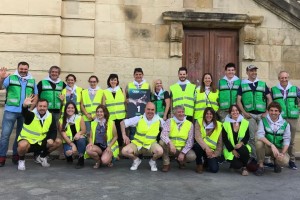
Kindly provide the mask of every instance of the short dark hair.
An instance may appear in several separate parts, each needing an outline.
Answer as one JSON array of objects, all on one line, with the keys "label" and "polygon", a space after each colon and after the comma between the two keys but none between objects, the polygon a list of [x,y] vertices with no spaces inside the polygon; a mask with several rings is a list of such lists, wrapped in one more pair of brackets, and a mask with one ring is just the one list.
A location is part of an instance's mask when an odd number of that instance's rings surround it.
[{"label": "short dark hair", "polygon": [[110,87],[111,87],[110,81],[111,79],[115,79],[116,77],[117,81],[117,87],[119,85],[119,81],[118,76],[117,74],[110,74],[107,80],[107,86]]},{"label": "short dark hair", "polygon": [[26,62],[22,61],[18,63],[18,69],[20,65],[27,65],[29,69],[29,64]]},{"label": "short dark hair", "polygon": [[225,66],[225,70],[227,70],[229,68],[234,67],[232,68],[236,69],[236,67],[234,63],[229,63]]},{"label": "short dark hair", "polygon": [[61,68],[57,66],[51,66],[48,72],[50,74],[53,69],[57,69],[59,74],[61,73]]},{"label": "short dark hair", "polygon": [[267,109],[268,111],[272,108],[277,108],[281,114],[282,110],[282,109],[281,105],[277,102],[272,102],[268,105]]},{"label": "short dark hair", "polygon": [[73,74],[68,74],[65,79],[66,82],[69,77],[73,77],[75,82],[76,80],[76,76]]},{"label": "short dark hair", "polygon": [[134,71],[133,75],[134,74],[138,72],[142,73],[143,75],[143,71],[142,68],[135,68]]},{"label": "short dark hair", "polygon": [[181,71],[185,71],[187,74],[188,72],[186,67],[181,67],[178,69],[178,73]]},{"label": "short dark hair", "polygon": [[37,104],[40,102],[46,102],[48,107],[49,103],[47,99],[41,98],[39,100],[38,98]]},{"label": "short dark hair", "polygon": [[91,78],[95,78],[98,84],[99,80],[98,77],[94,75],[91,75],[88,80],[89,82]]}]

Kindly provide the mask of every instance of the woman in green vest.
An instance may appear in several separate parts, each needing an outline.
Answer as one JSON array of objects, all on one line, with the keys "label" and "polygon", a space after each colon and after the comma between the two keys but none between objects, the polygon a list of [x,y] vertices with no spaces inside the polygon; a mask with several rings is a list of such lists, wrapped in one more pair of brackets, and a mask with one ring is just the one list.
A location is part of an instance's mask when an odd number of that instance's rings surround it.
[{"label": "woman in green vest", "polygon": [[89,140],[89,144],[87,145],[86,150],[87,157],[92,157],[96,162],[93,168],[99,168],[100,164],[108,165],[110,168],[112,165],[112,158],[118,156],[119,152],[118,144],[117,139],[118,138],[116,129],[114,121],[109,118],[110,116],[107,108],[103,105],[99,105],[96,110],[96,116],[95,120],[91,124],[91,131]]},{"label": "woman in green vest", "polygon": [[209,73],[204,73],[202,77],[201,86],[196,88],[196,97],[195,104],[194,119],[197,120],[203,117],[203,113],[206,107],[211,107],[217,112],[219,108],[218,99],[219,94],[219,90],[214,86],[213,81],[212,75]]},{"label": "woman in green vest", "polygon": [[[197,166],[196,171],[198,173],[203,173],[203,168],[207,168],[211,173],[217,173],[219,169],[218,161],[217,157],[221,154],[222,150],[222,139],[221,135],[222,131],[222,124],[217,121],[217,117],[216,113],[213,108],[207,107],[204,111],[203,117],[198,119],[195,125],[195,138],[196,142],[193,148],[197,156],[196,161]],[[204,161],[204,165],[203,163],[202,159]]]},{"label": "woman in green vest", "polygon": [[151,96],[151,102],[153,102],[156,108],[156,112],[165,122],[168,118],[168,116],[170,108],[170,97],[169,92],[164,90],[163,88],[162,81],[161,79],[157,79],[153,81],[153,84]]},{"label": "woman in green vest", "polygon": [[118,75],[116,74],[110,74],[107,80],[107,84],[108,88],[104,90],[103,101],[103,105],[106,105],[110,115],[110,120],[113,120],[115,124],[117,132],[119,148],[123,147],[123,139],[121,130],[120,123],[126,117],[125,104],[125,97],[121,87],[119,86],[119,82]]},{"label": "woman in green vest", "polygon": [[242,175],[247,177],[248,173],[246,166],[250,157],[251,147],[247,144],[249,140],[250,135],[249,134],[249,122],[241,115],[241,111],[237,105],[232,105],[229,109],[229,115],[227,115],[223,124],[222,138],[224,146],[223,153],[226,160],[230,162],[230,168],[237,169],[242,169]]},{"label": "woman in green vest", "polygon": [[71,101],[72,102],[75,104],[77,109],[80,114],[81,110],[80,105],[81,100],[81,96],[82,88],[77,86],[75,83],[76,83],[76,76],[72,74],[68,74],[65,79],[67,84],[65,88],[62,91],[60,98],[62,102],[62,115],[64,114],[63,111],[64,113],[66,103]]},{"label": "woman in green vest", "polygon": [[88,78],[89,85],[88,89],[86,89],[82,90],[81,109],[82,114],[85,122],[87,136],[89,137],[90,132],[91,128],[91,123],[96,117],[96,107],[102,103],[103,93],[103,91],[98,85],[99,80],[97,76],[93,75]]},{"label": "woman in green vest", "polygon": [[85,135],[86,133],[86,129],[84,121],[82,116],[78,114],[78,111],[75,104],[71,101],[69,101],[65,106],[64,114],[62,118],[60,119],[59,124],[59,129],[61,133],[63,140],[63,146],[65,155],[68,163],[72,163],[74,154],[78,153],[79,159],[78,157],[78,162],[75,168],[79,169],[83,167],[84,165],[84,154],[86,146],[86,139]]}]

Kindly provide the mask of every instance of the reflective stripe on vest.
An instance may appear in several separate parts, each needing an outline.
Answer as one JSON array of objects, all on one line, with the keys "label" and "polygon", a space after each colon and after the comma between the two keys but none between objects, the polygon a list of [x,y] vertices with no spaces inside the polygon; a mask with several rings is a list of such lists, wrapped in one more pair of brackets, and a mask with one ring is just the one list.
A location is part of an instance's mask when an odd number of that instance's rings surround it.
[{"label": "reflective stripe on vest", "polygon": [[266,139],[267,139],[278,148],[282,149],[283,147],[283,136],[288,123],[284,120],[284,122],[282,126],[276,131],[278,132],[273,132],[273,131],[270,126],[267,119],[266,118],[262,118],[263,126],[264,124],[265,135]]},{"label": "reflective stripe on vest", "polygon": [[241,81],[240,79],[234,81],[233,84],[232,88],[229,88],[227,80],[223,79],[220,79],[219,82],[219,105],[221,110],[229,109],[230,106],[236,104],[237,94],[238,88],[240,87]]},{"label": "reflective stripe on vest", "polygon": [[[242,119],[238,133],[238,144],[245,136],[245,134],[249,126],[249,122],[247,120],[243,119]],[[234,142],[233,134],[230,122],[224,122],[223,124],[223,128],[224,128],[227,134],[227,137],[229,141],[233,147],[236,145]],[[234,157],[233,153],[228,151],[225,145],[224,144],[223,153],[223,154],[226,160],[232,160]],[[248,144],[244,145],[246,146],[249,152],[251,152],[251,148]]]},{"label": "reflective stripe on vest", "polygon": [[104,89],[105,103],[107,108],[110,114],[110,118],[111,120],[120,119],[124,119],[126,115],[125,108],[125,98],[123,93],[121,89],[117,90],[114,98],[112,93],[110,90],[106,89],[105,91]]},{"label": "reflective stripe on vest", "polygon": [[[82,88],[78,87],[76,89],[76,102],[75,104],[79,114],[80,113],[81,113],[80,103],[82,95]],[[61,111],[62,109],[61,114],[62,112],[61,116],[63,116],[66,103],[67,103],[66,100],[66,88],[62,90],[62,95],[64,95],[65,96],[62,108]]]},{"label": "reflective stripe on vest", "polygon": [[241,84],[242,90],[242,101],[245,111],[250,112],[250,111],[254,111],[265,112],[267,104],[266,103],[265,91],[266,87],[266,83],[261,81],[258,81],[258,84],[256,90],[253,92],[250,87],[248,83],[243,83]]},{"label": "reflective stripe on vest", "polygon": [[[82,92],[82,99],[83,105],[87,113],[91,114],[91,115],[94,119],[96,112],[96,107],[102,103],[103,91],[104,90],[100,90],[102,89],[97,90],[93,100],[90,99],[90,97],[88,89],[84,89]],[[83,115],[84,121],[91,121],[84,115]]]},{"label": "reflective stripe on vest", "polygon": [[288,89],[286,98],[284,99],[281,91],[278,87],[274,86],[276,87],[272,87],[271,92],[272,90],[273,101],[277,102],[281,105],[282,109],[281,116],[284,118],[289,118],[298,119],[299,117],[299,112],[297,94],[297,88],[296,86],[292,86],[292,87]]},{"label": "reflective stripe on vest", "polygon": [[[76,132],[79,132],[81,130],[81,126],[80,126],[82,115],[81,117],[78,113],[75,117],[75,126]],[[66,129],[65,133],[66,131],[66,135],[72,142],[73,140],[73,135],[69,124],[68,123]],[[62,124],[62,117],[60,120],[60,124]],[[66,143],[65,139],[64,141],[63,139],[63,143]]]},{"label": "reflective stripe on vest", "polygon": [[216,111],[218,111],[219,108],[217,100],[218,100],[219,95],[219,91],[217,89],[216,92],[209,92],[208,96],[207,97],[205,92],[200,92],[200,88],[197,88],[196,91],[196,97],[195,106],[194,119],[196,119],[196,120],[203,117],[203,114],[206,107],[211,107]]},{"label": "reflective stripe on vest", "polygon": [[52,122],[52,114],[50,113],[48,113],[48,115],[44,121],[43,126],[41,124],[40,119],[35,116],[31,123],[27,125],[24,122],[22,130],[18,138],[18,142],[19,141],[23,139],[27,140],[30,144],[34,144],[37,143],[41,146],[42,142],[46,137]]},{"label": "reflective stripe on vest", "polygon": [[140,118],[136,127],[136,135],[135,133],[134,138],[131,142],[138,146],[136,147],[143,147],[147,149],[150,149],[151,145],[156,142],[157,135],[159,134],[160,121],[159,119],[151,124],[149,128],[147,124],[147,123],[143,118],[143,114]]},{"label": "reflective stripe on vest", "polygon": [[172,142],[174,145],[176,149],[180,151],[186,144],[186,142],[188,138],[189,132],[192,126],[192,123],[186,119],[183,123],[180,128],[180,130],[178,130],[178,126],[173,118],[171,118],[170,121],[170,132],[169,137]]},{"label": "reflective stripe on vest", "polygon": [[48,80],[42,80],[41,85],[42,83],[42,90],[40,94],[40,98],[46,99],[48,102],[48,109],[60,109],[61,107],[61,100],[59,99],[59,95],[61,92],[63,88],[63,82],[61,81],[57,84],[56,85],[54,90]]},{"label": "reflective stripe on vest", "polygon": [[185,115],[189,116],[193,116],[194,112],[194,94],[196,86],[194,84],[190,83],[186,84],[186,87],[184,91],[183,92],[181,86],[177,83],[170,86],[170,89],[172,93],[172,104],[173,108],[178,105],[181,105],[185,107]]},{"label": "reflective stripe on vest", "polygon": [[163,91],[163,92],[159,94],[159,97],[160,99],[155,98],[155,94],[152,93],[151,96],[151,102],[153,102],[155,106],[156,110],[156,114],[157,114],[162,118],[163,118],[165,110],[165,104],[164,106],[165,101],[164,97],[165,91]]},{"label": "reflective stripe on vest", "polygon": [[217,143],[222,131],[222,125],[221,123],[217,121],[217,125],[214,130],[209,137],[208,135],[207,137],[206,131],[203,125],[203,118],[200,118],[196,121],[200,124],[198,125],[202,128],[200,128],[201,136],[204,141],[210,148],[210,149],[215,150],[217,146]]}]

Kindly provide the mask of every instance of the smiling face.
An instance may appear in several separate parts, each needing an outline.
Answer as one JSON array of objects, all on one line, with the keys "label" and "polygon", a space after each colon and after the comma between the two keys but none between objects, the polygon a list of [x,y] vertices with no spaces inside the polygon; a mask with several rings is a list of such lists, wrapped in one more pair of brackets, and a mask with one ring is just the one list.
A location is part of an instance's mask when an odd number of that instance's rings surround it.
[{"label": "smiling face", "polygon": [[111,78],[109,82],[112,88],[115,88],[118,84],[118,79],[116,78]]},{"label": "smiling face", "polygon": [[268,111],[270,117],[273,122],[274,120],[274,122],[278,120],[279,118],[280,112],[278,108],[274,107],[270,107],[270,109]]},{"label": "smiling face", "polygon": [[240,113],[237,107],[235,106],[233,106],[231,111],[230,114],[231,118],[235,120],[237,120],[239,116]]},{"label": "smiling face", "polygon": [[92,77],[89,79],[89,84],[92,89],[95,89],[96,88],[98,83],[96,78]]},{"label": "smiling face", "polygon": [[184,82],[187,78],[187,72],[184,70],[182,70],[178,72],[178,77],[181,82]]},{"label": "smiling face", "polygon": [[28,74],[29,66],[28,65],[24,65],[20,64],[18,68],[18,72],[21,77],[26,77]]},{"label": "smiling face", "polygon": [[74,85],[76,81],[75,80],[73,76],[69,76],[66,81],[68,86],[72,88]]},{"label": "smiling face", "polygon": [[69,104],[67,107],[66,112],[69,117],[75,114],[75,108],[73,104]]},{"label": "smiling face", "polygon": [[174,113],[174,115],[178,120],[183,121],[185,116],[185,114],[184,109],[178,107]]},{"label": "smiling face", "polygon": [[211,111],[207,111],[206,116],[205,114],[205,119],[207,123],[208,123],[212,122],[213,118],[213,115]]},{"label": "smiling face", "polygon": [[234,67],[228,67],[225,71],[225,75],[229,80],[233,78],[235,75],[236,71]]},{"label": "smiling face", "polygon": [[135,72],[134,75],[134,80],[139,83],[141,83],[143,80],[143,73],[141,72]]},{"label": "smiling face", "polygon": [[37,103],[37,109],[38,113],[42,116],[45,115],[48,108],[48,103],[45,101],[41,101]]},{"label": "smiling face", "polygon": [[203,82],[206,87],[212,86],[211,85],[212,81],[212,77],[208,74],[206,74],[203,78]]},{"label": "smiling face", "polygon": [[289,74],[286,72],[281,72],[279,75],[278,79],[280,83],[280,85],[284,88],[286,88],[288,84],[289,80]]},{"label": "smiling face", "polygon": [[161,80],[157,80],[155,83],[155,91],[158,92],[162,89],[162,81]]},{"label": "smiling face", "polygon": [[104,112],[102,108],[98,108],[96,111],[97,118],[101,120],[104,119]]},{"label": "smiling face", "polygon": [[246,72],[248,76],[248,80],[253,81],[257,78],[257,69],[253,69],[249,70]]},{"label": "smiling face", "polygon": [[146,104],[145,110],[146,116],[148,120],[150,120],[154,117],[155,113],[155,105],[153,103],[149,102]]},{"label": "smiling face", "polygon": [[56,81],[59,77],[60,73],[59,75],[59,69],[54,68],[50,70],[52,71],[49,72],[49,76],[51,80]]}]

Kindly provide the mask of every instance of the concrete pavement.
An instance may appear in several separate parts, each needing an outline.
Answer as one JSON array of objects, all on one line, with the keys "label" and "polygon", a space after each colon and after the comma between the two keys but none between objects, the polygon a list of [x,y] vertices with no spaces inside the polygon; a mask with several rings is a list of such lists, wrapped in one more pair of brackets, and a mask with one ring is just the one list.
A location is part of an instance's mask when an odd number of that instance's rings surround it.
[{"label": "concrete pavement", "polygon": [[[74,166],[76,162],[72,165],[68,165],[66,161],[56,160],[50,161],[51,167],[44,168],[34,162],[32,158],[26,159],[26,171],[18,171],[17,166],[12,164],[10,158],[4,167],[0,168],[0,200],[36,200],[54,200],[77,199],[87,199],[91,200],[98,199],[146,200],[167,199],[185,199],[187,200],[206,199],[212,200],[227,199],[233,200],[238,199],[300,199],[300,193],[297,191],[300,183],[300,170],[292,170],[284,168],[280,174],[275,174],[272,169],[266,169],[266,174],[261,177],[257,177],[251,173],[248,177],[241,176],[237,171],[229,170],[226,163],[222,165],[219,173],[215,174],[207,172],[200,174],[194,172],[195,166],[195,162],[187,164],[187,168],[182,170],[178,169],[176,161],[171,163],[171,170],[167,173],[159,172],[151,172],[148,163],[148,159],[143,159],[142,163],[137,171],[130,171],[131,161],[126,159],[115,162],[114,168],[102,167],[95,169],[92,168],[94,162],[91,160],[86,161],[84,169],[75,169]],[[158,161],[159,169],[161,166],[161,161]]]}]

